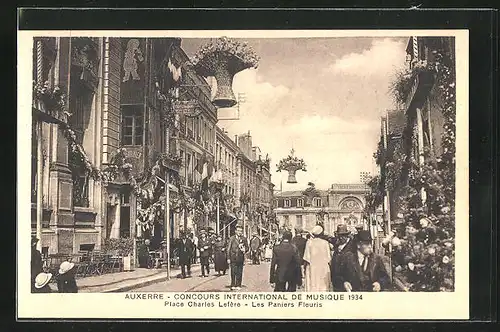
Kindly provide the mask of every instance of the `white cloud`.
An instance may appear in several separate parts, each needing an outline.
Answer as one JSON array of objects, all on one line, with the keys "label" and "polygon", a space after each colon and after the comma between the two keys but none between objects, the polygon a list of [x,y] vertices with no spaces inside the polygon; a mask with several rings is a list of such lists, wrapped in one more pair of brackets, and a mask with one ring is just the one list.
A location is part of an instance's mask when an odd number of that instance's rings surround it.
[{"label": "white cloud", "polygon": [[366,130],[371,128],[379,123],[358,120],[355,122],[351,121],[347,121],[338,117],[332,116],[327,117],[316,115],[307,115],[302,117],[299,121],[291,125],[289,129],[294,132],[304,132],[308,133],[312,132],[316,133],[345,134],[354,133],[358,134]]},{"label": "white cloud", "polygon": [[405,60],[405,48],[403,43],[395,41],[391,39],[377,39],[372,42],[371,47],[359,53],[353,53],[345,55],[339,59],[338,58],[330,68],[334,72],[348,75],[361,76],[370,76],[387,75],[392,73],[403,65]]}]

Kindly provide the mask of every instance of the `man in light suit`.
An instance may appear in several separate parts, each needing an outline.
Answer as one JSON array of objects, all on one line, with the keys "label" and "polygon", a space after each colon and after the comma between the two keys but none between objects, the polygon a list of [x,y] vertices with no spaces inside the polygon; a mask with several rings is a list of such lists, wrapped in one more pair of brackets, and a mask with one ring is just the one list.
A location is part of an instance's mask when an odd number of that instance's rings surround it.
[{"label": "man in light suit", "polygon": [[231,236],[229,240],[227,251],[228,259],[228,263],[230,264],[231,274],[231,290],[241,290],[242,281],[243,267],[245,259],[245,254],[249,251],[249,247],[247,239],[243,235],[243,230],[242,226],[238,225],[236,229],[235,235]]}]

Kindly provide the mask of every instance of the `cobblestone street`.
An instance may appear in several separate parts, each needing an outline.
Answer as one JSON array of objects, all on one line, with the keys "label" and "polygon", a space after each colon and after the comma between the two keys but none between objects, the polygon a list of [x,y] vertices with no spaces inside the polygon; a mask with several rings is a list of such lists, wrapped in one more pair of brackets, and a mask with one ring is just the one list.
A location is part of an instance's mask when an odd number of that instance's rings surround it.
[{"label": "cobblestone street", "polygon": [[[175,277],[169,281],[156,283],[148,286],[131,290],[134,292],[219,292],[230,291],[230,271],[228,270],[226,275],[218,277],[212,269],[211,274],[208,278],[201,278],[199,270],[194,272],[192,278],[181,279]],[[253,265],[247,262],[244,267],[243,274],[242,292],[270,292],[274,290],[269,283],[269,263],[264,262],[259,265]]]}]

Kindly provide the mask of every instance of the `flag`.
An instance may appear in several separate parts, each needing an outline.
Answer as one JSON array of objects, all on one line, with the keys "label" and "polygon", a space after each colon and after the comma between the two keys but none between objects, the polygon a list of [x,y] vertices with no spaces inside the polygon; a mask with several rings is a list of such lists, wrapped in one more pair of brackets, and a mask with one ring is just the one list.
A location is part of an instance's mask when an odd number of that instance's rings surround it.
[{"label": "flag", "polygon": [[182,70],[180,65],[178,68],[171,62],[171,59],[169,59],[167,64],[167,68],[168,68],[170,73],[172,76],[174,82],[178,82],[179,80],[182,76]]},{"label": "flag", "polygon": [[198,160],[196,167],[197,172],[202,175],[201,176],[201,190],[204,195],[205,199],[208,199],[207,192],[208,194],[209,181],[211,178],[214,172],[213,171],[213,165],[211,161],[207,158],[206,153],[203,153],[202,157]]}]

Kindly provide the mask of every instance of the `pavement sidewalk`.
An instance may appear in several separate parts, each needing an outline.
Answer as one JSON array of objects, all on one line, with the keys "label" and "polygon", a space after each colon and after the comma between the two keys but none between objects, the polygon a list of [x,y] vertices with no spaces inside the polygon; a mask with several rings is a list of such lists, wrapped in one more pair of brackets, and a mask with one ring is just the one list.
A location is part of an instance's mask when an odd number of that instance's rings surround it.
[{"label": "pavement sidewalk", "polygon": [[[125,292],[134,289],[144,287],[156,283],[167,281],[167,271],[165,268],[159,269],[154,269],[138,268],[132,271],[112,273],[96,276],[82,278],[78,278],[77,280],[78,291],[81,293],[98,293]],[[171,268],[171,279],[177,278],[180,273],[180,268]],[[191,273],[196,272],[200,270],[200,264],[195,264],[191,266]],[[55,283],[50,285],[53,291],[57,292],[57,286]]]}]

